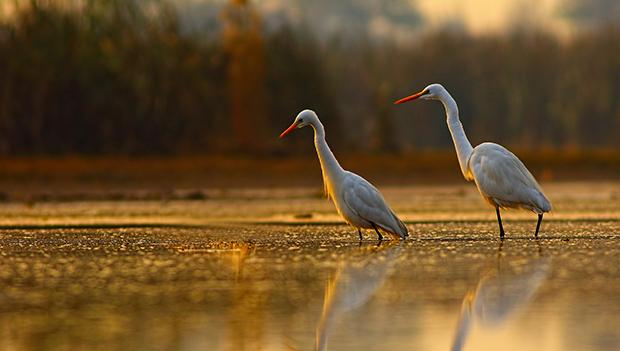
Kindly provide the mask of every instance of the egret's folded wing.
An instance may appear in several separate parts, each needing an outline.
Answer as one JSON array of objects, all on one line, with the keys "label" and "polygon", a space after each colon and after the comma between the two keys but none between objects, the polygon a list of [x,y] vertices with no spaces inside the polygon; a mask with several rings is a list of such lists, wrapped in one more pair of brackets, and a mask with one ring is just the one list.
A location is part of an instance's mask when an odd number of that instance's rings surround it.
[{"label": "egret's folded wing", "polygon": [[344,187],[343,199],[345,204],[349,209],[360,217],[379,226],[389,232],[402,236],[407,235],[406,227],[396,217],[386,203],[383,197],[376,188],[362,178],[358,176],[350,178]]},{"label": "egret's folded wing", "polygon": [[513,153],[498,145],[493,149],[484,149],[473,157],[470,167],[479,188],[484,194],[493,198],[509,203],[514,203],[529,204],[542,209],[549,207],[548,202],[536,180],[522,162],[514,155]]}]

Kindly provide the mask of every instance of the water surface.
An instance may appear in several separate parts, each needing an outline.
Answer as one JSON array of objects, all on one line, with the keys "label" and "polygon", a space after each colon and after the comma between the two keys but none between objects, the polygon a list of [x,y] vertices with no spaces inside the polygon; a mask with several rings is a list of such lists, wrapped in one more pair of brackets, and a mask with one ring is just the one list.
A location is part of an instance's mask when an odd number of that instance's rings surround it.
[{"label": "water surface", "polygon": [[[576,201],[580,192],[556,191],[556,207],[565,210],[546,217],[539,240],[532,240],[536,216],[515,212],[506,214],[507,239],[499,242],[493,211],[477,204],[480,199],[448,189],[448,201],[467,206],[431,211],[440,200],[417,188],[421,200],[412,202],[388,191],[397,211],[409,217],[411,240],[378,242],[371,231],[366,232],[364,242],[357,241],[357,232],[331,217],[329,204],[313,195],[263,197],[271,207],[264,208],[262,202],[226,197],[183,203],[124,203],[4,204],[0,209],[5,215],[0,235],[0,349],[23,350],[128,349],[155,350],[417,350],[620,350],[620,207],[611,190],[606,197]],[[243,210],[237,221],[216,220],[218,216],[198,216],[208,208],[221,208],[219,213],[235,213],[230,203],[237,203]]]}]

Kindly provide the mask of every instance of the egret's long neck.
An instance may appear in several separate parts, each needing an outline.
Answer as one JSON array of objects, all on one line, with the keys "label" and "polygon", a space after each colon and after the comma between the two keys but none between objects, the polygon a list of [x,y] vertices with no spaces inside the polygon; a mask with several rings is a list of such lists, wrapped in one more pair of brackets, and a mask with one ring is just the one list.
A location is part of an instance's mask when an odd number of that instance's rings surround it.
[{"label": "egret's long neck", "polygon": [[440,100],[443,104],[446,112],[448,128],[449,128],[453,141],[462,173],[466,179],[470,180],[472,177],[468,169],[468,161],[473,151],[473,148],[466,135],[459,117],[458,107],[454,99],[447,93],[445,93]]},{"label": "egret's long neck", "polygon": [[338,184],[344,173],[343,169],[338,162],[329,147],[325,139],[325,132],[322,124],[320,122],[316,125],[312,125],[314,132],[314,140],[315,146],[320,163],[326,192],[330,197],[334,186]]}]

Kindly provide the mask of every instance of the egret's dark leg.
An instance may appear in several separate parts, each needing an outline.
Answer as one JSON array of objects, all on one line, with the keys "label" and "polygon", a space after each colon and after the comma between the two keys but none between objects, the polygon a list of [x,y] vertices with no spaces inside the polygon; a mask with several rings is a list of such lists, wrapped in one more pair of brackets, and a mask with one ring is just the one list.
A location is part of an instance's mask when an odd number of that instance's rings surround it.
[{"label": "egret's dark leg", "polygon": [[361,229],[358,228],[358,232],[360,241],[364,240],[363,239],[362,232],[361,234]]},{"label": "egret's dark leg", "polygon": [[535,233],[535,238],[538,238],[539,229],[543,218],[543,214],[538,214],[538,220]]},{"label": "egret's dark leg", "polygon": [[502,223],[499,207],[496,207],[496,212],[499,225],[500,233],[500,239],[504,239],[505,234]]},{"label": "egret's dark leg", "polygon": [[371,223],[378,236],[379,241],[382,241],[383,239],[383,237],[374,223]]}]

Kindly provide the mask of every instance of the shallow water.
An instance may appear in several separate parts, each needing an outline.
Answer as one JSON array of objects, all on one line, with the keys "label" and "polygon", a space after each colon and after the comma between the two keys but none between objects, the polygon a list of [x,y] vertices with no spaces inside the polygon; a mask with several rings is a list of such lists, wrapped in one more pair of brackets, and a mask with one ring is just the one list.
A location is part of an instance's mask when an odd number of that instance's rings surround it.
[{"label": "shallow water", "polygon": [[[620,270],[620,222],[563,222],[547,224],[544,239],[510,238],[501,243],[490,233],[478,234],[494,223],[449,223],[417,225],[417,238],[402,243],[366,241],[360,245],[354,232],[343,226],[308,225],[295,227],[267,225],[185,229],[171,228],[4,230],[1,237],[0,302],[1,349],[179,349],[250,350],[313,349],[316,342],[331,349],[447,350],[453,347],[474,350],[617,350],[620,345]],[[511,231],[527,231],[531,223],[510,223]]]},{"label": "shallow water", "polygon": [[[557,191],[555,204],[566,211],[552,215],[543,223],[540,240],[532,240],[536,216],[516,212],[506,214],[507,239],[500,243],[492,210],[477,205],[453,211],[454,220],[439,218],[441,213],[427,210],[427,216],[396,196],[387,198],[415,220],[410,220],[411,240],[377,242],[374,233],[366,231],[364,243],[357,240],[357,233],[346,225],[320,222],[324,204],[304,197],[269,202],[287,201],[292,204],[289,210],[253,208],[266,215],[255,222],[243,217],[234,222],[217,221],[180,226],[188,218],[197,218],[205,206],[229,211],[230,198],[174,204],[122,203],[116,208],[109,203],[43,204],[45,217],[36,217],[31,206],[5,205],[0,211],[12,215],[12,222],[5,222],[0,232],[0,349],[12,349],[269,350],[308,350],[316,348],[340,350],[619,350],[620,342],[620,215],[613,194],[599,202],[587,201],[571,203],[575,193]],[[75,227],[62,226],[63,221]]]}]

